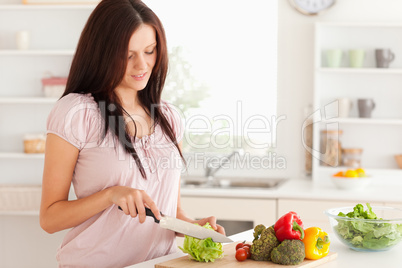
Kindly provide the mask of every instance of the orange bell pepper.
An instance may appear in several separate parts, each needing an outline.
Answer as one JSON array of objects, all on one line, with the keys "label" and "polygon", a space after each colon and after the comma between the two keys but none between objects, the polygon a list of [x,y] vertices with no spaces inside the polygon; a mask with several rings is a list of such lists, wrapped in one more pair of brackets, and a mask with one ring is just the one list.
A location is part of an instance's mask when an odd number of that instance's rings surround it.
[{"label": "orange bell pepper", "polygon": [[307,259],[315,260],[318,259],[322,258],[328,255],[329,251],[330,242],[329,239],[328,234],[318,227],[310,227],[304,230],[305,235],[302,241],[304,243],[305,247],[305,255]]}]

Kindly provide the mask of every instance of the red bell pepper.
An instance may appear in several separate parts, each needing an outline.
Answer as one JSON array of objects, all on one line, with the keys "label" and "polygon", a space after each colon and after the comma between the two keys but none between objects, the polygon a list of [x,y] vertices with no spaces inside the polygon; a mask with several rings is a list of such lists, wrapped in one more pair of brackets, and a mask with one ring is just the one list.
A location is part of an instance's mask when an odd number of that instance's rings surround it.
[{"label": "red bell pepper", "polygon": [[277,239],[281,242],[286,239],[289,240],[301,240],[305,237],[304,236],[303,224],[300,218],[296,213],[291,211],[280,218],[278,220],[275,224],[274,227]]}]

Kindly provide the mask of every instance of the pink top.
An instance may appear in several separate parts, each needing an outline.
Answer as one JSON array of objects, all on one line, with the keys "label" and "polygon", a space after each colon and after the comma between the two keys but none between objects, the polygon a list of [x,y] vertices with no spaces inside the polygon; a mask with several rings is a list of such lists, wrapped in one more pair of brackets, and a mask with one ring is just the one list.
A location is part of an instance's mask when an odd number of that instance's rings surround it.
[{"label": "pink top", "polygon": [[[93,194],[108,187],[119,185],[144,190],[154,201],[162,213],[171,216],[176,216],[179,181],[182,165],[179,153],[171,141],[163,134],[160,126],[156,125],[153,133],[140,139],[136,139],[135,148],[142,162],[147,175],[147,179],[143,179],[132,157],[126,153],[121,145],[115,146],[117,142],[110,133],[102,140],[100,109],[90,94],[69,94],[58,101],[49,115],[47,123],[47,133],[55,134],[64,139],[79,149],[79,155],[75,168],[72,181],[77,198],[82,198]],[[175,232],[164,229],[154,222],[153,218],[147,217],[145,223],[139,224],[138,217],[131,218],[118,209],[115,204],[75,227],[68,232],[57,252],[57,259],[60,267],[123,267],[168,254],[176,251]],[[162,111],[172,127],[179,142],[183,136],[183,129],[179,113],[171,106],[163,103]]]}]

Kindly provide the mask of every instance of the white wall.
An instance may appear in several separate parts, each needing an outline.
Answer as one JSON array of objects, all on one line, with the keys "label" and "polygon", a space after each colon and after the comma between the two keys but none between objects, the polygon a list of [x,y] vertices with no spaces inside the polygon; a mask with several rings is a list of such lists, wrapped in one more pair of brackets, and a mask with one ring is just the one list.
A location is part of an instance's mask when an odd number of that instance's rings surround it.
[{"label": "white wall", "polygon": [[331,9],[312,17],[302,15],[293,9],[287,0],[278,0],[279,35],[278,48],[278,103],[279,115],[286,115],[287,119],[278,124],[278,154],[287,158],[287,165],[286,176],[292,179],[299,178],[304,174],[304,151],[301,140],[301,128],[304,118],[304,109],[313,102],[313,61],[314,39],[314,23],[323,21],[378,22],[402,22],[402,1],[398,0],[339,0]]}]

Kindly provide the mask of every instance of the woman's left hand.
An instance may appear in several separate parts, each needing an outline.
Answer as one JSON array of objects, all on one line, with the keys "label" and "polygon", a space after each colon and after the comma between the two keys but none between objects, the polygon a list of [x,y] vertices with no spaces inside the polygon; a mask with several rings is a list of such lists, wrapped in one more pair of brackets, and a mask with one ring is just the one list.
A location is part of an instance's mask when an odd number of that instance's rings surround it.
[{"label": "woman's left hand", "polygon": [[212,216],[198,220],[192,221],[193,223],[197,223],[202,226],[206,224],[208,222],[214,230],[224,235],[226,235],[225,232],[225,228],[220,225],[216,223],[216,217]]}]

